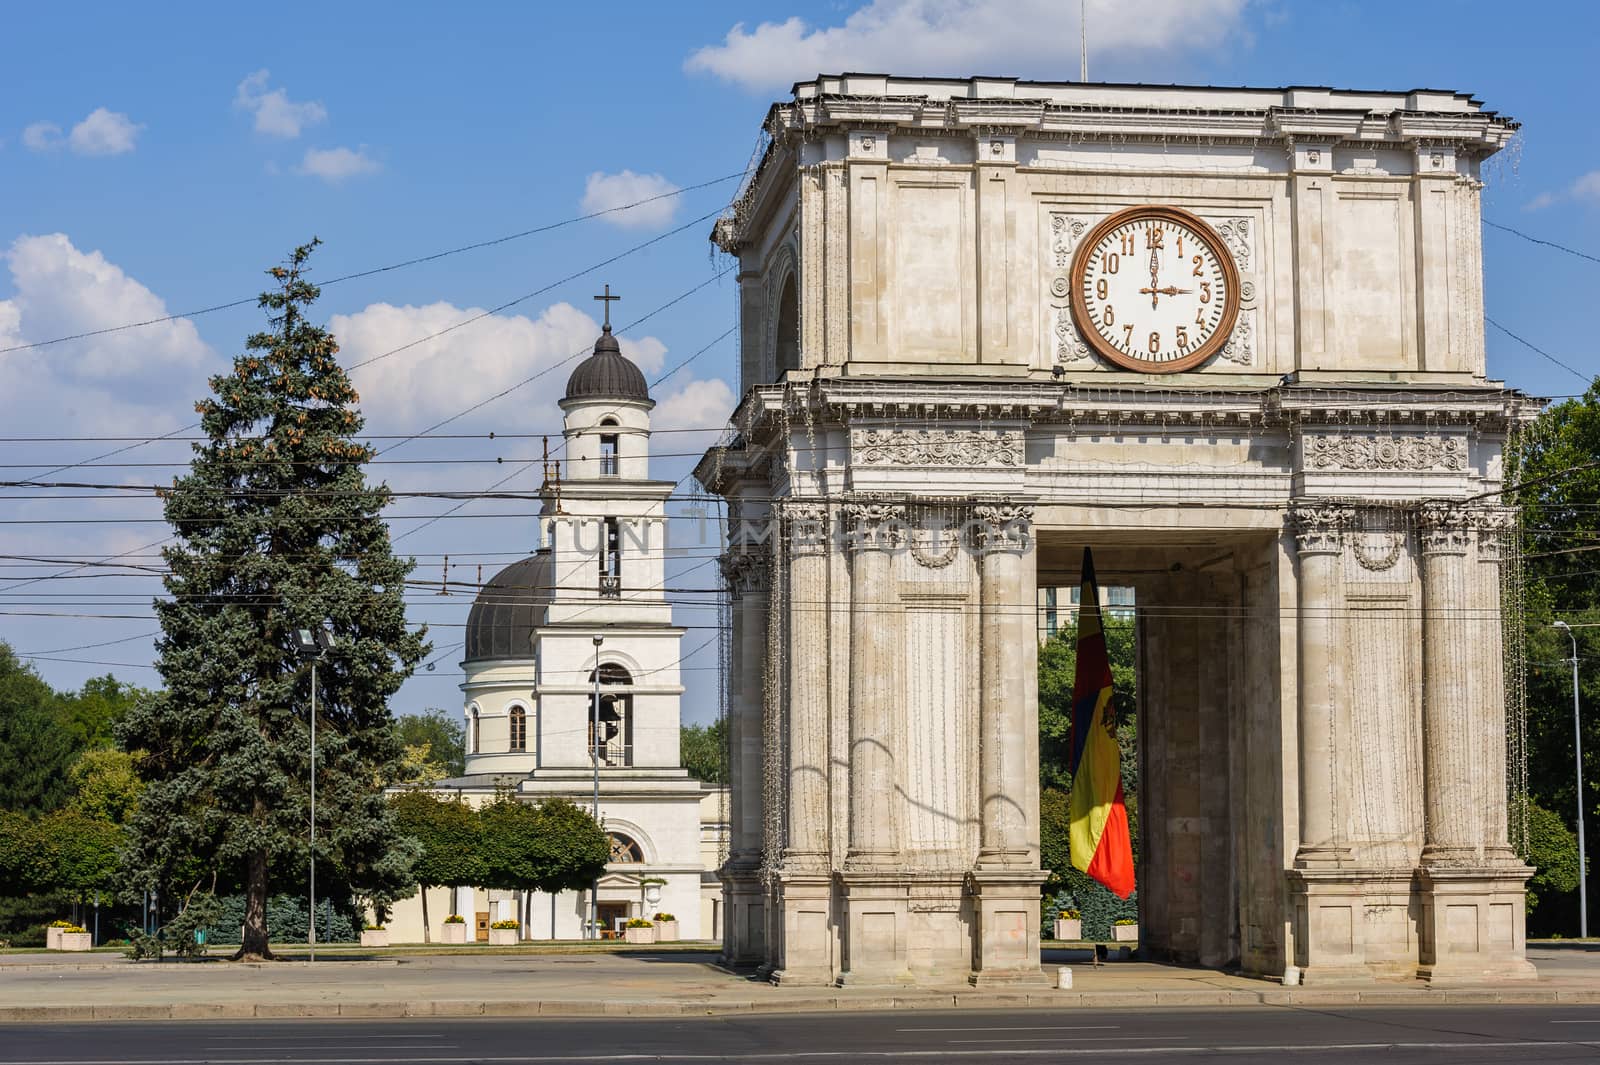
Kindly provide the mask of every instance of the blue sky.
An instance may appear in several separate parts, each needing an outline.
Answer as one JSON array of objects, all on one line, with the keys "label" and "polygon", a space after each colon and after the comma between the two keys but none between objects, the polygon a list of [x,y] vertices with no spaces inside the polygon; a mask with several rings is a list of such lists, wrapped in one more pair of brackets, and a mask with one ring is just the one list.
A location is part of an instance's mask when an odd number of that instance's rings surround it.
[{"label": "blue sky", "polygon": [[[748,163],[767,104],[820,69],[1073,78],[1078,68],[1076,3],[879,0],[874,4],[322,5],[32,5],[10,9],[0,97],[0,348],[227,303],[256,293],[265,268],[314,233],[326,242],[315,264],[329,278],[499,236],[739,172]],[[1600,141],[1590,103],[1596,15],[1592,5],[1272,0],[1093,0],[1089,20],[1091,78],[1129,81],[1467,90],[1524,126],[1490,171],[1484,218],[1600,257]],[[629,336],[630,350],[654,379],[726,332],[733,323],[733,289],[697,223],[607,267],[355,373],[373,433],[406,434],[459,412],[574,354],[595,332],[593,294],[604,281],[625,297],[615,314],[622,323],[703,284]],[[248,307],[0,356],[0,436],[150,436],[187,425],[193,401],[261,319]],[[331,287],[320,303],[353,362],[392,349],[545,286],[720,208],[737,184],[728,180],[650,206]],[[149,630],[148,603],[154,580],[93,575],[14,585],[67,568],[0,559],[0,634],[60,687],[106,671],[151,684]],[[1600,370],[1589,313],[1600,265],[1486,229],[1486,299],[1493,318],[1589,377]],[[166,533],[149,501],[8,499],[0,517],[75,523],[0,526],[0,555],[103,556],[143,547]],[[419,554],[418,578],[438,577],[449,552],[457,579],[473,580],[532,544],[526,505],[477,503],[436,524],[397,520],[400,548]],[[538,470],[494,461],[537,455],[537,440],[412,441],[388,458],[457,461],[376,467],[399,488],[536,488]],[[658,387],[658,424],[684,430],[719,424],[734,400],[733,341],[726,337]],[[407,683],[396,709],[460,708],[457,644],[469,599],[417,594],[412,617],[435,623],[436,668]],[[562,368],[452,423],[459,432],[538,433],[553,430]],[[1584,380],[1490,330],[1490,374],[1540,396],[1580,392]],[[7,479],[110,451],[119,442],[0,443]],[[688,658],[686,719],[714,717],[715,646]],[[172,466],[73,469],[81,481],[147,484],[171,477]],[[106,462],[181,463],[184,444],[141,446]],[[686,651],[709,641],[713,612],[685,603]],[[715,572],[704,554],[685,562],[674,587],[712,588]],[[696,453],[708,436],[680,431],[656,437],[656,452]],[[434,515],[448,504],[410,499],[394,512]],[[657,476],[684,477],[691,458],[661,459]]]}]

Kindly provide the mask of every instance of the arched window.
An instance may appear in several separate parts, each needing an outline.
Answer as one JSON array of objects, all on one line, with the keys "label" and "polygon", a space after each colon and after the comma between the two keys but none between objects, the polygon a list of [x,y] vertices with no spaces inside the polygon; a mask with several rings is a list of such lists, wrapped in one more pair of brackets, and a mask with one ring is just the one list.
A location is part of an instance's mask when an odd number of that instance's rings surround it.
[{"label": "arched window", "polygon": [[509,732],[510,738],[509,749],[514,752],[526,751],[527,735],[526,710],[520,706],[513,706],[510,711],[509,718]]},{"label": "arched window", "polygon": [[776,370],[781,375],[785,370],[800,369],[799,337],[798,330],[799,324],[798,295],[795,275],[791,273],[785,282],[779,302],[776,332]]},{"label": "arched window", "polygon": [[473,754],[480,754],[480,743],[479,712],[477,706],[473,705],[468,710],[468,736],[469,752]]},{"label": "arched window", "polygon": [[[614,432],[601,434],[600,439],[600,476],[605,477],[615,477],[619,475],[619,435]],[[602,428],[615,427],[619,424],[616,419],[608,416],[602,419],[599,424]]]},{"label": "arched window", "polygon": [[637,842],[624,834],[612,831],[608,836],[610,848],[610,855],[609,862],[613,864],[638,864],[644,861],[642,850]]},{"label": "arched window", "polygon": [[[628,687],[632,685],[632,679],[627,669],[617,663],[602,663],[598,672],[601,691],[598,710],[599,736],[597,741],[594,732],[595,710],[591,708],[590,741],[602,766],[631,766],[633,722],[631,695],[626,692],[606,691],[607,688]],[[588,685],[594,685],[596,673],[590,670]]]}]

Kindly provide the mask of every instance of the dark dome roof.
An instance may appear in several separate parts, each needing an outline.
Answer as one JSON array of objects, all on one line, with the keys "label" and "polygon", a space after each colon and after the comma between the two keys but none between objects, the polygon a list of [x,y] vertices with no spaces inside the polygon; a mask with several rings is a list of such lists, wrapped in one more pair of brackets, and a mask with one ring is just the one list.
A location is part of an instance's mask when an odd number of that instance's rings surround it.
[{"label": "dark dome roof", "polygon": [[618,342],[607,324],[595,345],[592,355],[577,366],[568,379],[565,399],[601,398],[606,399],[649,400],[648,386],[642,371],[621,353]]},{"label": "dark dome roof", "polygon": [[532,639],[534,628],[543,622],[544,610],[551,598],[551,566],[549,554],[542,552],[509,565],[482,587],[469,614],[466,631],[465,660],[533,657]]}]

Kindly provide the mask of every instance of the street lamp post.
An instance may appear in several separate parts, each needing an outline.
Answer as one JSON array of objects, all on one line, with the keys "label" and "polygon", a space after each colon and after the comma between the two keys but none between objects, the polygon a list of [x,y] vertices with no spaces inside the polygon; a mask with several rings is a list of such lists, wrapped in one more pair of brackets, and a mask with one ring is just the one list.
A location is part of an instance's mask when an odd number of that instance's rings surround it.
[{"label": "street lamp post", "polygon": [[301,659],[309,661],[311,668],[310,733],[309,743],[310,771],[309,793],[310,799],[310,829],[308,915],[308,944],[310,961],[315,962],[316,927],[315,854],[316,798],[316,731],[317,709],[317,665],[333,645],[331,621],[325,621],[321,628],[296,630],[296,649]]},{"label": "street lamp post", "polygon": [[1580,937],[1587,938],[1587,900],[1583,765],[1582,758],[1578,650],[1574,632],[1565,621],[1557,620],[1552,624],[1567,634],[1571,643],[1572,652],[1571,656],[1577,796],[1576,820],[1579,873]]},{"label": "street lamp post", "polygon": [[[593,636],[595,655],[593,686],[591,734],[591,753],[593,764],[593,783],[592,816],[598,826],[600,821],[599,806],[600,729],[599,722],[600,690],[600,650],[605,638],[598,634]],[[597,880],[591,884],[590,903],[589,938],[599,939],[597,890],[599,885]]]}]

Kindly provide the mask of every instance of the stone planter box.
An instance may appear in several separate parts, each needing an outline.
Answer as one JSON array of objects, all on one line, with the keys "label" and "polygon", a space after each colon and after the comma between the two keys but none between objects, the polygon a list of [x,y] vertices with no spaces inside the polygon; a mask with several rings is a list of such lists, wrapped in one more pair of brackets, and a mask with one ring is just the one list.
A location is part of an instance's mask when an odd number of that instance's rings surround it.
[{"label": "stone planter box", "polygon": [[1082,940],[1081,919],[1058,919],[1054,920],[1054,939],[1065,941],[1078,941]]},{"label": "stone planter box", "polygon": [[92,949],[92,936],[90,932],[76,933],[63,932],[60,936],[59,950],[66,951],[86,952]]},{"label": "stone planter box", "polygon": [[54,950],[61,950],[61,937],[63,929],[58,926],[49,926],[46,928],[47,938],[47,949]]},{"label": "stone planter box", "polygon": [[442,925],[442,942],[448,944],[466,944],[468,925],[464,922],[447,922]]},{"label": "stone planter box", "polygon": [[655,922],[655,942],[674,942],[679,940],[678,922],[675,920]]},{"label": "stone planter box", "polygon": [[515,945],[518,941],[520,929],[500,929],[490,928],[489,933],[489,944],[494,945]]},{"label": "stone planter box", "polygon": [[634,944],[651,944],[657,942],[657,928],[653,927],[624,927],[624,938],[626,942]]},{"label": "stone planter box", "polygon": [[1139,937],[1139,925],[1113,925],[1111,930],[1113,941],[1131,942],[1137,941]]},{"label": "stone planter box", "polygon": [[361,947],[389,947],[389,933],[386,928],[377,930],[363,930],[361,934]]}]

